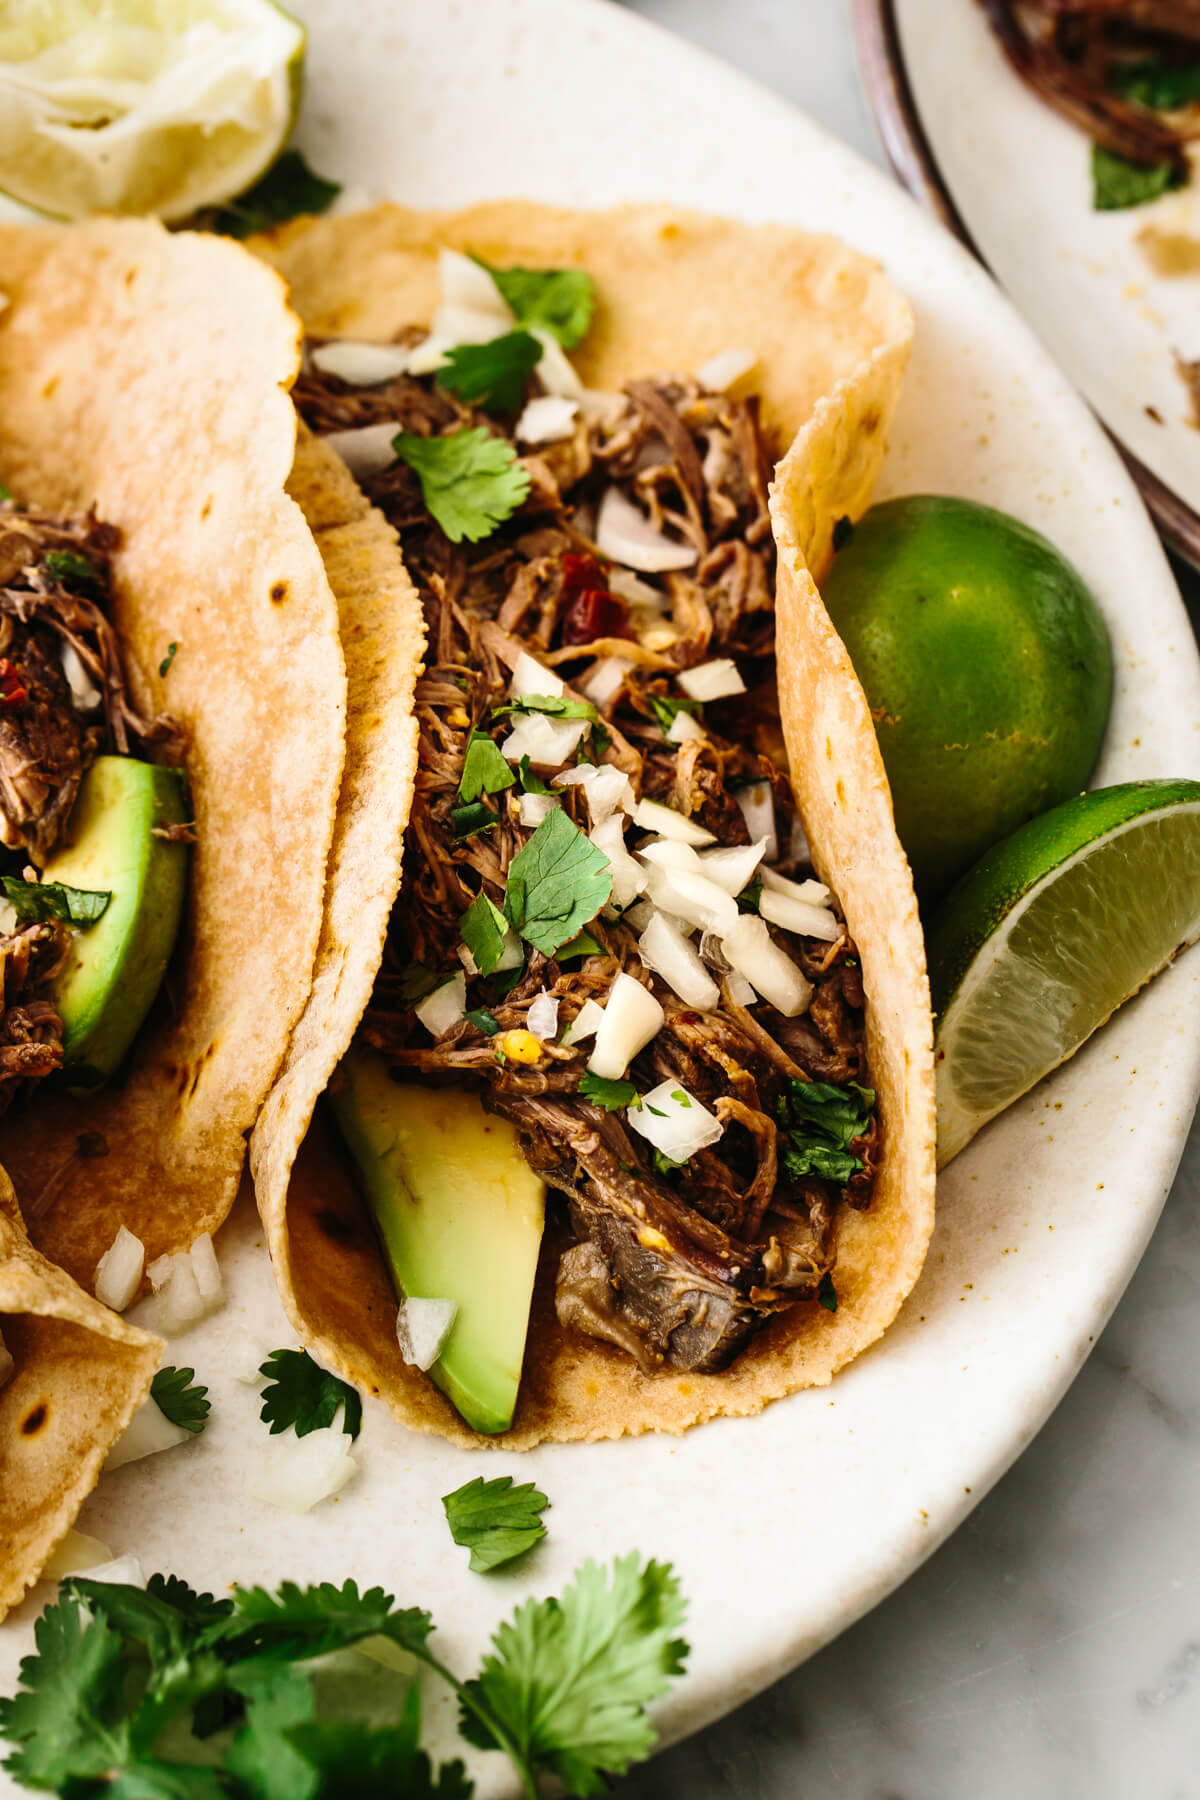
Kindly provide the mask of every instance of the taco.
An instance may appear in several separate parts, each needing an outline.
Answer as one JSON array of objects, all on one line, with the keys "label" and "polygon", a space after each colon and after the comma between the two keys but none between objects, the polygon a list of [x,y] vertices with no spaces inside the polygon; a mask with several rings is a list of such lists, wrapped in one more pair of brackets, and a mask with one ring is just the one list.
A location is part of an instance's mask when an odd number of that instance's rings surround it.
[{"label": "taco", "polygon": [[292,226],[257,248],[286,276],[310,340],[295,403],[394,525],[425,610],[429,656],[415,696],[421,750],[414,784],[366,753],[358,769],[359,830],[393,844],[405,825],[401,894],[389,921],[386,886],[358,911],[343,894],[337,996],[317,981],[284,1076],[251,1137],[251,1165],[284,1306],[316,1353],[417,1427],[465,1443],[592,1439],[751,1412],[800,1386],[821,1382],[883,1332],[918,1275],[933,1222],[931,1017],[916,908],[866,702],[815,591],[839,526],[863,511],[878,473],[912,333],[908,306],[873,263],[829,239],[642,207],[593,216],[507,202],[443,216],[392,209]]}]

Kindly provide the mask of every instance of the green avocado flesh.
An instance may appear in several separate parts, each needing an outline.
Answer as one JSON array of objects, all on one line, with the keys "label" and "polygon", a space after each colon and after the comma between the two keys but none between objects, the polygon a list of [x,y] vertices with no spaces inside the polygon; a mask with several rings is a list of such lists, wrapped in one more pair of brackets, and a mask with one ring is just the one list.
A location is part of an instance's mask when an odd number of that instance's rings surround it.
[{"label": "green avocado flesh", "polygon": [[453,1299],[459,1309],[442,1353],[428,1372],[473,1430],[487,1434],[502,1432],[511,1425],[519,1386],[544,1217],[544,1185],[522,1156],[513,1126],[485,1111],[474,1093],[393,1082],[382,1059],[355,1051],[344,1060],[330,1092],[340,1128],[358,1167],[397,1293],[408,1297]]},{"label": "green avocado flesh", "polygon": [[107,909],[93,926],[75,932],[72,949],[54,987],[54,1000],[63,1022],[64,1061],[110,1075],[118,1068],[156,996],[179,930],[186,892],[189,856],[187,844],[153,837],[154,827],[186,820],[186,786],[182,771],[148,764],[123,756],[99,756],[83,778],[64,841],[42,870],[42,881],[113,894]]}]

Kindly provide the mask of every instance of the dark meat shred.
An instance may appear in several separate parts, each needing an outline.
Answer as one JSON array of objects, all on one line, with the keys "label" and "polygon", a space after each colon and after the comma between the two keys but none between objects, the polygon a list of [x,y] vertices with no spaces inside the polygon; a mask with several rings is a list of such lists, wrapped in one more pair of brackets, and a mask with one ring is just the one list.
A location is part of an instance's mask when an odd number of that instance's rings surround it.
[{"label": "dark meat shred", "polygon": [[62,1066],[62,1021],[44,992],[65,961],[72,940],[68,928],[55,920],[19,927],[11,934],[0,936],[0,1113],[6,1111],[18,1089],[26,1082],[44,1077]]},{"label": "dark meat shred", "polygon": [[[584,753],[627,774],[637,797],[655,798],[705,826],[726,847],[750,842],[736,787],[762,779],[772,783],[784,874],[795,812],[788,780],[759,744],[772,738],[774,547],[767,509],[767,479],[776,446],[764,443],[756,402],[705,391],[695,382],[671,376],[632,382],[607,414],[581,417],[570,437],[524,457],[532,488],[520,512],[480,544],[451,545],[425,510],[417,479],[398,462],[364,481],[367,493],[401,531],[406,562],[424,602],[430,653],[415,693],[421,752],[404,862],[404,885],[361,1036],[400,1074],[476,1087],[489,1107],[515,1124],[527,1159],[562,1200],[575,1242],[559,1260],[556,1297],[563,1324],[616,1345],[648,1371],[722,1369],[776,1311],[815,1300],[822,1278],[835,1269],[837,1208],[869,1202],[879,1150],[876,1123],[852,1146],[863,1167],[847,1184],[788,1175],[779,1154],[777,1112],[789,1080],[868,1081],[862,993],[852,941],[791,940],[786,946],[815,987],[808,1015],[787,1021],[764,1002],[689,1009],[642,962],[635,928],[610,912],[587,927],[598,949],[566,962],[529,948],[516,983],[473,975],[468,1007],[490,1013],[494,1034],[465,1018],[434,1041],[413,1013],[412,967],[444,975],[459,971],[460,917],[481,892],[502,906],[508,867],[533,830],[521,822],[521,784],[484,799],[495,823],[461,838],[453,827],[465,754],[472,731],[502,738],[512,722],[492,715],[508,698],[513,665],[523,649],[557,672],[574,695],[601,659],[620,655],[629,666],[616,693],[601,706],[605,736]],[[621,970],[649,987],[665,1010],[665,1024],[627,1071],[639,1094],[669,1080],[685,1088],[724,1125],[721,1140],[677,1168],[658,1158],[645,1138],[578,1094],[590,1047],[572,1048],[566,1028],[589,998],[602,1001]],[[500,424],[435,387],[408,377],[360,388],[312,371],[298,381],[295,398],[306,421],[318,434],[387,421],[425,435]],[[659,528],[694,548],[692,567],[632,584],[607,564],[591,536],[603,493],[614,484]],[[706,707],[704,741],[669,742],[660,713],[679,672],[717,656],[734,656],[753,696]],[[531,1062],[496,1054],[544,990],[559,1002],[559,1030]],[[581,786],[558,789],[565,812],[585,831],[591,823]]]}]

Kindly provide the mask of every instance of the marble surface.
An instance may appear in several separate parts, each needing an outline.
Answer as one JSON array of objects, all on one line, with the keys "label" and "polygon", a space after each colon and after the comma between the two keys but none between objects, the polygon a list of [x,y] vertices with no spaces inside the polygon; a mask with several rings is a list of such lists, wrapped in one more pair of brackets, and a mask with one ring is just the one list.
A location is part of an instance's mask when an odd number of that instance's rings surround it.
[{"label": "marble surface", "polygon": [[[955,1536],[886,1602],[794,1674],[723,1721],[660,1757],[616,1789],[626,1800],[811,1800],[818,1795],[864,1800],[1047,1800],[1200,1800],[1200,1283],[1200,1122],[1194,1127],[1161,1225],[1109,1328],[1048,1426]],[[854,67],[847,0],[638,0],[633,9],[705,47],[775,89],[878,164],[883,162]],[[1200,630],[1200,580],[1183,576],[1194,625]]]}]

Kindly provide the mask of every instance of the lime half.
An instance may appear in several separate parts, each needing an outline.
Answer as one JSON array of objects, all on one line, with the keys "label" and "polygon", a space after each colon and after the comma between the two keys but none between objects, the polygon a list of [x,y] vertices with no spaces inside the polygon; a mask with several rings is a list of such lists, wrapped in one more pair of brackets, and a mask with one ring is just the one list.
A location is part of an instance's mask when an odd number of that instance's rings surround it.
[{"label": "lime half", "polygon": [[24,204],[55,217],[77,219],[97,212],[150,213],[174,220],[242,192],[269,167],[290,134],[300,98],[305,34],[298,21],[267,0],[59,0],[5,0],[0,9],[0,188]]},{"label": "lime half", "polygon": [[1200,934],[1200,782],[1181,780],[1132,783],[1084,794],[1031,821],[985,855],[949,894],[929,934],[930,974],[937,1017],[938,1166],[955,1156],[983,1125],[1070,1056],[1113,1012]]}]

